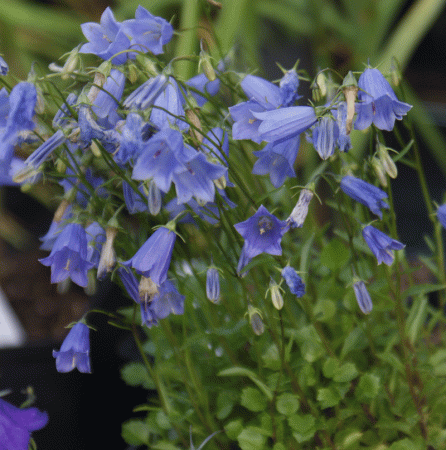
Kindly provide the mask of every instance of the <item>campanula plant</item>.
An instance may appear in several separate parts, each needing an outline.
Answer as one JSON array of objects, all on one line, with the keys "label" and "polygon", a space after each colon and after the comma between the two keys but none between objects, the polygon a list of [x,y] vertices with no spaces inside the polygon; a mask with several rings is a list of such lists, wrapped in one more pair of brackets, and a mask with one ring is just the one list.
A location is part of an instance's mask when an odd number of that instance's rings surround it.
[{"label": "campanula plant", "polygon": [[[2,183],[54,189],[55,216],[41,248],[50,253],[39,261],[51,268],[51,282],[70,288],[70,280],[90,292],[105,279],[119,285],[128,304],[115,312],[96,310],[133,338],[138,355],[121,369],[124,381],[151,391],[140,400],[137,413],[121,426],[125,444],[138,448],[189,449],[196,441],[210,449],[256,450],[366,448],[444,449],[446,426],[444,407],[445,342],[442,333],[446,278],[442,225],[446,224],[444,208],[431,200],[415,142],[405,142],[411,111],[401,86],[391,85],[391,73],[372,67],[340,74],[327,68],[312,75],[297,64],[274,82],[254,73],[241,72],[232,52],[220,55],[216,39],[202,40],[199,55],[188,54],[169,60],[170,48],[180,42],[186,29],[174,32],[171,23],[139,5],[133,18],[119,22],[108,7],[98,22],[81,26],[87,40],[69,54],[70,67],[49,75],[32,73],[28,81],[0,90],[0,171]],[[401,220],[396,213],[393,180],[404,163],[412,170],[423,187],[423,200],[433,225],[433,235],[425,237],[430,251],[416,263],[407,241],[397,236]],[[90,352],[88,325],[84,316],[72,328],[58,351],[53,352],[57,371],[91,373],[96,354]],[[355,143],[359,133],[371,143],[360,158]],[[179,66],[186,58],[198,71],[185,77]],[[414,267],[422,261],[426,280],[419,280]],[[20,435],[26,442],[32,429],[24,421]],[[50,81],[59,76],[62,88],[55,94]],[[94,70],[84,70],[85,53],[95,64]],[[305,98],[305,87],[313,91],[312,99]]]}]

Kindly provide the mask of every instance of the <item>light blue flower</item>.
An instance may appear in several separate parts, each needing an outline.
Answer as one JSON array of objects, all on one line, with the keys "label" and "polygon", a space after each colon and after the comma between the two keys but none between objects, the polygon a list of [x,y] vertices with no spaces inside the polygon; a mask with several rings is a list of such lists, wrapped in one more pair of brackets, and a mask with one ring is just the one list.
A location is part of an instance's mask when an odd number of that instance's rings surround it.
[{"label": "light blue flower", "polygon": [[90,360],[89,354],[90,350],[89,329],[87,325],[82,322],[78,322],[71,328],[62,345],[59,351],[53,350],[53,357],[56,358],[56,368],[58,372],[63,373],[69,372],[76,367],[81,373],[91,373]]},{"label": "light blue flower", "polygon": [[413,107],[409,104],[399,101],[389,83],[378,69],[367,68],[360,77],[358,81],[358,86],[360,89],[358,93],[358,99],[359,103],[356,104],[357,117],[355,123],[355,129],[362,130],[368,127],[373,123],[378,129],[392,131],[396,119],[401,120],[404,115]]},{"label": "light blue flower", "polygon": [[370,225],[369,225],[364,228],[362,232],[364,239],[372,252],[375,256],[377,258],[378,264],[384,263],[389,266],[393,263],[394,257],[393,250],[399,250],[404,249],[405,245],[398,241],[391,238],[384,233]]},{"label": "light blue flower", "polygon": [[220,296],[220,285],[219,274],[218,269],[214,267],[210,267],[207,271],[206,278],[206,294],[208,299],[214,303],[218,303]]},{"label": "light blue flower", "polygon": [[446,230],[446,204],[442,204],[437,210],[437,218],[440,222],[444,229],[445,228]]},{"label": "light blue flower", "polygon": [[341,180],[340,186],[343,192],[350,196],[353,199],[368,207],[373,213],[382,218],[381,208],[389,209],[389,205],[382,200],[388,197],[386,193],[380,189],[358,178],[348,175]]},{"label": "light blue flower", "polygon": [[305,285],[302,280],[302,279],[297,273],[294,268],[290,266],[286,266],[286,267],[282,269],[281,274],[285,281],[291,292],[299,298],[305,294]]},{"label": "light blue flower", "polygon": [[354,282],[353,287],[357,302],[361,310],[365,314],[369,314],[373,307],[372,301],[369,293],[363,280],[358,281]]}]

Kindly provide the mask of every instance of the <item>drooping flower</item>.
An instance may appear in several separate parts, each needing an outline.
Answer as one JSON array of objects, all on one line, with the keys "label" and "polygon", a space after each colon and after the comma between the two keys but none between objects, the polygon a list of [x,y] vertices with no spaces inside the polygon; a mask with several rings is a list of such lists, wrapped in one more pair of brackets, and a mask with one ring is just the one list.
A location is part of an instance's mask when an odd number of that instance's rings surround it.
[{"label": "drooping flower", "polygon": [[355,129],[362,130],[368,127],[373,123],[378,129],[392,131],[396,119],[401,120],[404,115],[413,107],[409,104],[399,101],[392,88],[388,82],[378,69],[367,68],[360,77],[358,83],[359,90],[358,95],[358,99],[359,103],[356,104],[357,117],[355,123]]},{"label": "drooping flower", "polygon": [[93,267],[93,263],[88,260],[87,247],[87,239],[85,230],[80,224],[74,223],[68,223],[63,229],[57,237],[55,241],[49,256],[39,260],[43,265],[51,267],[51,283],[58,283],[70,277],[72,281],[82,287],[86,287],[88,282],[87,275],[88,270]]},{"label": "drooping flower", "polygon": [[124,100],[123,105],[125,107],[131,109],[133,108],[143,110],[147,108],[152,105],[159,95],[165,88],[169,81],[169,77],[164,74],[160,74],[153,78],[151,78],[136,89]]},{"label": "drooping flower", "polygon": [[287,177],[295,177],[294,165],[300,145],[300,138],[298,136],[285,141],[277,143],[268,143],[262,150],[253,152],[254,155],[259,158],[254,165],[252,172],[253,174],[262,175],[269,174],[271,182],[275,188],[281,187]]},{"label": "drooping flower", "polygon": [[89,328],[84,322],[78,322],[73,326],[63,342],[59,351],[53,350],[53,357],[56,358],[56,368],[58,372],[63,373],[69,372],[76,367],[81,373],[91,373],[90,360],[89,354],[90,350],[89,332]]},{"label": "drooping flower", "polygon": [[389,209],[389,205],[382,200],[388,197],[386,193],[380,189],[358,178],[348,175],[341,180],[340,186],[343,192],[345,193],[353,199],[368,207],[373,213],[382,218],[381,208]]},{"label": "drooping flower", "polygon": [[220,295],[220,287],[219,274],[218,269],[214,267],[210,267],[207,271],[206,278],[206,293],[207,297],[211,302],[216,303],[219,301]]},{"label": "drooping flower", "polygon": [[278,219],[272,214],[262,205],[261,205],[255,214],[247,220],[234,225],[236,229],[241,235],[245,239],[244,252],[246,258],[252,258],[264,252],[274,255],[282,255],[281,242],[282,237],[288,228],[285,222]]},{"label": "drooping flower", "polygon": [[28,450],[31,434],[31,432],[39,430],[46,426],[48,422],[48,414],[39,410],[36,407],[21,409],[9,403],[0,397],[0,450]]},{"label": "drooping flower", "polygon": [[363,280],[359,280],[353,283],[353,287],[357,302],[361,310],[365,314],[369,314],[373,307],[372,301],[369,293]]},{"label": "drooping flower", "polygon": [[323,116],[319,121],[312,131],[311,142],[321,158],[325,160],[332,156],[337,145],[339,136],[339,128],[337,122],[333,118],[328,116]]},{"label": "drooping flower", "polygon": [[306,217],[308,213],[309,204],[314,194],[311,190],[305,188],[301,190],[298,201],[292,211],[286,222],[291,228],[298,228],[302,227]]},{"label": "drooping flower", "polygon": [[150,305],[152,310],[157,318],[161,319],[166,318],[170,314],[180,315],[184,313],[184,302],[185,296],[180,294],[173,283],[169,280],[165,280],[158,288],[158,293],[153,298]]},{"label": "drooping flower", "polygon": [[258,127],[258,132],[261,139],[270,142],[282,142],[291,138],[297,136],[309,128],[316,123],[317,118],[313,108],[309,106],[291,106],[293,107],[282,108],[264,112],[253,112],[254,117],[262,122]]},{"label": "drooping flower", "polygon": [[446,230],[446,203],[442,205],[437,209],[437,218],[440,222],[444,229],[445,228]]},{"label": "drooping flower", "polygon": [[393,250],[399,250],[404,249],[405,245],[398,241],[391,238],[384,233],[370,225],[368,225],[363,229],[362,233],[365,240],[370,249],[377,259],[378,264],[384,263],[389,266],[393,263],[394,257]]},{"label": "drooping flower", "polygon": [[281,102],[282,107],[286,107],[290,106],[296,102],[301,96],[297,92],[299,85],[299,79],[297,73],[295,69],[287,70],[279,83]]},{"label": "drooping flower", "polygon": [[93,222],[86,228],[87,244],[87,260],[93,263],[94,267],[98,267],[102,246],[106,239],[105,230],[100,226],[98,222]]},{"label": "drooping flower", "polygon": [[302,280],[302,279],[297,273],[291,266],[287,266],[281,270],[281,274],[285,281],[291,292],[299,298],[305,294],[305,285]]},{"label": "drooping flower", "polygon": [[175,232],[167,227],[163,226],[155,231],[142,246],[131,259],[124,263],[126,266],[134,268],[137,272],[145,277],[150,277],[156,285],[160,286],[167,278],[167,272],[169,267],[176,236]]}]

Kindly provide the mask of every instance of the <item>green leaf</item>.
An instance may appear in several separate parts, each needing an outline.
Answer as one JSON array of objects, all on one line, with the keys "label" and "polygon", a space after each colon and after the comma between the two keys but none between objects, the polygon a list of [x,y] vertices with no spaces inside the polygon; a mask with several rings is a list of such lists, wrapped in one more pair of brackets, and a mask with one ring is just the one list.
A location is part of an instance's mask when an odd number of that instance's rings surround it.
[{"label": "green leaf", "polygon": [[354,363],[350,362],[348,362],[336,368],[333,375],[333,380],[336,382],[340,383],[344,383],[349,382],[358,376],[358,372]]},{"label": "green leaf", "polygon": [[426,447],[420,447],[416,445],[413,441],[407,438],[395,442],[390,446],[389,450],[420,450]]},{"label": "green leaf", "polygon": [[362,375],[357,386],[355,390],[355,395],[358,400],[362,402],[366,402],[370,400],[375,398],[379,394],[380,388],[380,381],[379,377],[373,374],[367,373]]},{"label": "green leaf", "polygon": [[341,359],[343,359],[350,351],[355,350],[363,350],[367,345],[367,338],[364,332],[361,327],[355,327],[349,334],[346,338],[341,352]]},{"label": "green leaf", "polygon": [[328,322],[332,320],[335,315],[336,311],[336,305],[334,301],[325,299],[321,299],[317,301],[314,307],[314,315],[316,320],[323,322]]},{"label": "green leaf", "polygon": [[280,357],[278,348],[275,344],[271,344],[266,351],[261,357],[263,362],[263,365],[267,368],[274,370],[279,370],[281,365]]},{"label": "green leaf", "polygon": [[167,430],[171,428],[171,424],[169,419],[165,412],[160,410],[156,414],[156,424],[161,428]]},{"label": "green leaf", "polygon": [[278,412],[284,415],[289,416],[293,414],[298,410],[299,406],[299,401],[297,396],[293,394],[287,393],[283,393],[277,397],[276,404],[276,408]]},{"label": "green leaf", "polygon": [[328,245],[324,246],[320,254],[320,262],[327,267],[333,271],[335,271],[341,268],[346,264],[347,264],[351,256],[347,246],[342,243],[338,238],[335,238],[330,241]]},{"label": "green leaf", "polygon": [[148,445],[149,441],[149,430],[146,423],[140,420],[135,420],[133,419],[123,423],[122,427],[122,431],[121,435],[127,444],[136,446],[143,445],[143,444]]},{"label": "green leaf", "polygon": [[216,415],[219,420],[225,419],[231,412],[238,398],[238,393],[234,391],[225,390],[220,392],[219,393],[217,399],[217,408]]},{"label": "green leaf", "polygon": [[131,386],[141,386],[146,389],[155,389],[155,385],[153,381],[149,375],[146,368],[142,363],[138,362],[133,362],[128,364],[121,369],[121,376],[125,383]]},{"label": "green leaf", "polygon": [[403,292],[404,297],[406,298],[410,296],[424,295],[428,293],[435,292],[446,288],[446,285],[438,284],[422,284],[418,285],[413,286],[410,287]]},{"label": "green leaf", "polygon": [[150,447],[151,449],[156,450],[180,450],[180,448],[171,443],[172,442],[161,440],[163,441],[159,441],[155,444],[152,444]]},{"label": "green leaf", "polygon": [[437,376],[442,377],[446,376],[446,349],[442,349],[440,350],[439,350],[433,355],[429,358],[429,363],[433,366],[434,374]]},{"label": "green leaf", "polygon": [[322,372],[323,370],[323,375],[327,378],[331,379],[334,375],[336,370],[339,366],[339,362],[337,359],[329,357],[324,362]]},{"label": "green leaf", "polygon": [[296,333],[296,339],[299,343],[301,352],[304,359],[309,362],[314,362],[325,354],[325,350],[315,329],[312,325],[310,325],[300,329]]},{"label": "green leaf", "polygon": [[411,307],[406,323],[406,332],[412,345],[418,340],[419,334],[422,328],[425,324],[428,312],[427,309],[428,305],[428,301],[426,297],[424,297],[415,299]]},{"label": "green leaf", "polygon": [[259,412],[264,410],[267,405],[267,401],[264,395],[258,389],[251,387],[247,387],[242,390],[240,403],[249,410],[255,412]]},{"label": "green leaf", "polygon": [[256,427],[248,426],[247,428],[243,429],[241,433],[238,435],[237,439],[241,449],[244,450],[263,450],[265,446],[266,442],[266,437],[261,434],[260,429]]},{"label": "green leaf", "polygon": [[257,375],[252,371],[248,369],[240,367],[230,367],[232,368],[225,369],[221,371],[216,375],[221,376],[246,376],[251,379],[267,397],[270,402],[274,398],[271,390],[264,383],[258,379]]},{"label": "green leaf", "polygon": [[242,419],[238,419],[233,421],[232,421],[227,424],[224,426],[225,432],[228,437],[233,440],[236,440],[239,434],[242,432],[243,428],[243,424]]},{"label": "green leaf", "polygon": [[317,394],[317,399],[321,404],[321,408],[324,409],[330,407],[336,406],[341,400],[341,396],[338,391],[337,392],[334,388],[330,387],[331,388],[322,388],[318,389]]},{"label": "green leaf", "polygon": [[300,443],[310,440],[314,435],[316,431],[315,423],[315,419],[311,414],[301,415],[296,414],[289,417],[288,422],[293,431],[293,437]]}]

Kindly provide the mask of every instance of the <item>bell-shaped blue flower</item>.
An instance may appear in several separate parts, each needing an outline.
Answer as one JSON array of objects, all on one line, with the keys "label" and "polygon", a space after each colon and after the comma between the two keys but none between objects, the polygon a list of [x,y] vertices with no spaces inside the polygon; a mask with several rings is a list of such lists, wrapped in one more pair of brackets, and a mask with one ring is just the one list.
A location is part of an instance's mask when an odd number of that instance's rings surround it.
[{"label": "bell-shaped blue flower", "polygon": [[302,279],[297,273],[294,268],[290,266],[286,266],[286,267],[282,269],[281,274],[285,281],[291,292],[299,298],[305,294],[305,285],[302,280]]},{"label": "bell-shaped blue flower", "polygon": [[220,296],[220,285],[219,274],[218,269],[214,267],[210,267],[207,271],[206,278],[206,294],[208,299],[214,303],[218,303]]},{"label": "bell-shaped blue flower", "polygon": [[437,218],[440,222],[444,229],[445,228],[446,230],[446,204],[442,204],[437,210]]},{"label": "bell-shaped blue flower", "polygon": [[172,313],[176,315],[180,315],[184,313],[184,302],[185,296],[180,294],[173,283],[169,280],[165,280],[158,289],[158,292],[151,301],[151,308],[157,318],[161,319],[166,317]]},{"label": "bell-shaped blue flower", "polygon": [[281,100],[281,107],[287,107],[293,105],[300,97],[297,92],[299,85],[299,79],[297,73],[295,69],[291,69],[285,73],[279,83],[280,92]]},{"label": "bell-shaped blue flower", "polygon": [[51,283],[58,283],[70,277],[73,282],[79,286],[86,287],[88,282],[87,275],[88,270],[93,267],[93,263],[88,261],[87,240],[85,229],[80,224],[74,223],[68,223],[63,229],[57,237],[49,256],[39,260],[43,265],[51,267]]},{"label": "bell-shaped blue flower", "polygon": [[163,54],[163,45],[166,45],[171,39],[173,35],[173,26],[163,18],[154,16],[142,6],[138,6],[135,13],[135,19],[126,20],[122,24],[122,29],[126,35],[131,36],[131,49],[137,50],[144,53],[150,52],[155,55]]},{"label": "bell-shaped blue flower", "polygon": [[392,88],[388,82],[378,69],[367,68],[360,77],[358,81],[358,86],[360,89],[358,93],[358,99],[359,103],[356,104],[357,117],[355,123],[355,129],[362,130],[368,127],[373,123],[378,129],[392,131],[396,119],[401,120],[404,115],[413,107],[409,104],[399,101]]},{"label": "bell-shaped blue flower", "polygon": [[169,81],[169,77],[164,74],[159,75],[150,79],[141,85],[130,94],[123,102],[123,106],[130,109],[138,109],[143,110],[147,108],[153,104],[159,95],[165,88]]},{"label": "bell-shaped blue flower", "polygon": [[174,172],[184,170],[184,166],[183,162],[192,158],[197,153],[193,150],[184,146],[182,134],[178,131],[167,128],[153,135],[145,144],[144,152],[139,156],[133,169],[132,178],[138,180],[147,180],[152,178],[159,189],[164,192],[167,193],[170,188]]},{"label": "bell-shaped blue flower", "polygon": [[194,196],[199,203],[203,204],[214,201],[215,191],[215,186],[213,181],[226,175],[228,169],[218,164],[209,163],[203,153],[197,152],[195,156],[188,161],[184,163],[184,169],[175,171],[172,178],[175,185],[178,201],[180,203],[186,203]]},{"label": "bell-shaped blue flower", "polygon": [[300,143],[300,138],[297,136],[286,141],[275,143],[268,143],[262,150],[253,152],[254,155],[259,158],[254,165],[252,172],[253,174],[262,175],[269,174],[271,182],[275,188],[281,187],[287,177],[295,177],[294,165],[297,155]]},{"label": "bell-shaped blue flower", "polygon": [[171,259],[172,253],[176,238],[175,232],[163,225],[155,231],[142,246],[131,259],[124,263],[126,266],[134,268],[136,272],[148,278],[151,278],[158,287],[167,279],[167,274]]},{"label": "bell-shaped blue flower", "polygon": [[136,160],[143,151],[144,143],[142,136],[143,125],[143,121],[140,115],[135,113],[128,114],[124,125],[122,128],[120,137],[118,150],[114,153],[114,158],[117,163],[123,165],[130,161]]},{"label": "bell-shaped blue flower", "polygon": [[386,193],[380,189],[358,178],[348,175],[341,180],[340,186],[343,192],[345,193],[353,199],[368,207],[373,213],[382,218],[381,208],[389,209],[388,204],[383,199],[388,197]]},{"label": "bell-shaped blue flower", "polygon": [[99,263],[102,246],[106,239],[105,230],[100,226],[98,222],[93,222],[86,228],[87,244],[87,259],[97,268]]},{"label": "bell-shaped blue flower", "polygon": [[399,250],[404,249],[405,245],[398,241],[391,238],[384,233],[370,225],[369,225],[364,228],[362,232],[364,239],[372,252],[375,256],[377,258],[378,264],[384,263],[389,266],[393,263],[394,257],[393,250]]},{"label": "bell-shaped blue flower", "polygon": [[332,156],[337,145],[339,136],[339,130],[337,122],[333,118],[328,116],[323,116],[319,121],[316,126],[312,129],[312,133],[311,142],[321,158],[325,160]]},{"label": "bell-shaped blue flower", "polygon": [[[145,193],[143,184],[140,185],[138,189],[142,195],[138,194],[127,182],[123,181],[122,184],[124,199],[127,209],[130,214],[134,214],[138,212],[143,212],[148,210],[148,203],[147,194]],[[145,197],[145,202],[142,197],[142,196]]]},{"label": "bell-shaped blue flower", "polygon": [[265,108],[255,100],[251,100],[236,105],[229,108],[231,116],[234,121],[232,132],[232,136],[234,140],[248,139],[259,144],[264,139],[260,136],[259,127],[262,122],[255,117],[254,114],[256,112],[260,113],[265,111]]},{"label": "bell-shaped blue flower", "polygon": [[278,219],[272,214],[262,205],[261,205],[255,214],[247,220],[234,225],[236,229],[245,240],[244,249],[244,256],[246,260],[254,257],[264,252],[274,255],[282,255],[281,242],[282,237],[288,228],[285,222]]},{"label": "bell-shaped blue flower", "polygon": [[22,409],[15,406],[0,397],[0,450],[28,450],[32,431],[36,431],[45,427],[48,422],[48,413],[39,411],[36,407]]},{"label": "bell-shaped blue flower", "polygon": [[253,112],[254,117],[262,122],[257,129],[261,139],[270,142],[282,142],[291,138],[297,136],[309,128],[316,123],[317,119],[313,108],[309,106],[294,106],[292,107],[282,108],[264,112]]},{"label": "bell-shaped blue flower", "polygon": [[353,287],[357,302],[361,310],[365,314],[369,314],[373,307],[372,301],[369,293],[363,280],[359,280],[353,283]]},{"label": "bell-shaped blue flower", "polygon": [[[121,52],[130,48],[130,41],[122,28],[120,23],[115,20],[113,13],[108,6],[103,13],[100,20],[100,24],[92,22],[85,23],[81,25],[82,32],[89,42],[83,45],[78,52],[82,53],[92,53],[106,60]],[[112,63],[119,65],[125,63],[129,57],[127,53],[122,53],[112,58]]]},{"label": "bell-shaped blue flower", "polygon": [[249,100],[253,100],[260,104],[265,110],[270,110],[278,108],[281,105],[282,101],[281,89],[272,83],[260,77],[248,75],[241,81],[241,86],[248,99]]},{"label": "bell-shaped blue flower", "polygon": [[59,351],[53,350],[53,357],[56,358],[56,368],[58,372],[63,373],[69,372],[76,367],[81,373],[91,373],[90,360],[89,354],[90,350],[89,329],[87,325],[82,322],[78,322],[73,326],[63,342]]}]

